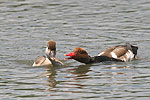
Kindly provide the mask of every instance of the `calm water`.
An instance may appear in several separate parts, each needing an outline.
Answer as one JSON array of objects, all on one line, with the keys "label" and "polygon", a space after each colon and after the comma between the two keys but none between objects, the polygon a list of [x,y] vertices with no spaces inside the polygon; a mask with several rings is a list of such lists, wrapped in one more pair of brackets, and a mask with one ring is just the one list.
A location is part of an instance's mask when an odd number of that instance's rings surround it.
[{"label": "calm water", "polygon": [[[48,100],[52,99],[71,100],[145,100],[150,100],[150,33],[150,0],[0,0],[0,52],[0,96],[1,100]],[[138,54],[139,60],[125,63],[103,63],[87,65],[72,60],[64,61],[64,54],[72,51],[76,47],[81,47],[87,50],[91,56],[97,55],[101,51],[110,46],[118,45],[126,43],[126,41],[139,46]],[[44,55],[46,44],[47,41],[52,39],[57,42],[57,57],[61,59],[66,65],[61,67],[57,66],[55,68],[46,66],[38,67],[32,67],[31,65],[36,57]]]}]

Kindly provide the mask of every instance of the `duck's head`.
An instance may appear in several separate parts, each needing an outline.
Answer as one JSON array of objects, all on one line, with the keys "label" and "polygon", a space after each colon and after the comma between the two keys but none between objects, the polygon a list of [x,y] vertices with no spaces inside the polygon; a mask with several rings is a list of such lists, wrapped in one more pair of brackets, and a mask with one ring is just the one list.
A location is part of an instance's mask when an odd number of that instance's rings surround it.
[{"label": "duck's head", "polygon": [[47,47],[45,51],[46,55],[51,57],[55,57],[56,53],[56,42],[52,40],[51,40],[47,42]]},{"label": "duck's head", "polygon": [[37,57],[32,66],[44,66],[52,64],[51,63],[49,59],[44,56],[41,56]]},{"label": "duck's head", "polygon": [[90,61],[90,57],[86,51],[85,49],[78,47],[80,48],[76,48],[73,50],[74,51],[68,54],[64,54],[64,56],[70,56],[67,58],[65,58],[66,60],[71,59],[73,59],[83,63],[88,63]]}]

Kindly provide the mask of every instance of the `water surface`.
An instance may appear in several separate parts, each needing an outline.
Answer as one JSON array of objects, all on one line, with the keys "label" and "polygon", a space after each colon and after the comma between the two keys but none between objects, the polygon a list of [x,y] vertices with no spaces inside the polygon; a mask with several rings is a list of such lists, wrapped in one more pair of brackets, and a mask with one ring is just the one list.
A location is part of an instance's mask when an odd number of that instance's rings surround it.
[{"label": "water surface", "polygon": [[[150,18],[150,0],[0,0],[0,36],[1,34],[0,43],[1,44],[0,51],[0,96],[1,100],[17,100],[15,99],[24,100],[48,100],[52,99],[53,100],[57,99],[66,100],[117,100],[115,99],[124,100],[142,100],[140,99],[149,100],[150,98],[150,74],[149,76],[150,68]],[[87,50],[90,56],[97,55],[99,52],[110,46],[119,45],[127,42],[139,46],[138,54],[139,60],[125,63],[103,63],[87,65],[72,60],[64,61],[64,54],[72,51],[76,47],[81,47]],[[38,56],[43,56],[47,41],[52,39],[57,42],[57,57],[61,59],[65,64],[65,66],[59,67],[60,66],[52,67],[48,66],[36,67],[32,67],[34,59]]]}]

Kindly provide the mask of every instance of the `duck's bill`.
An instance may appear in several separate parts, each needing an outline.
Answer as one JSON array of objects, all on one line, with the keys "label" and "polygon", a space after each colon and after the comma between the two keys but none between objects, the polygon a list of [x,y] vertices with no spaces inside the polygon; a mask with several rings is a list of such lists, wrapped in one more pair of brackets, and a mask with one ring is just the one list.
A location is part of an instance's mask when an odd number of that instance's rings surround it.
[{"label": "duck's bill", "polygon": [[72,59],[77,55],[73,52],[72,52],[68,54],[64,54],[64,56],[71,56],[67,58],[65,58],[65,60]]}]

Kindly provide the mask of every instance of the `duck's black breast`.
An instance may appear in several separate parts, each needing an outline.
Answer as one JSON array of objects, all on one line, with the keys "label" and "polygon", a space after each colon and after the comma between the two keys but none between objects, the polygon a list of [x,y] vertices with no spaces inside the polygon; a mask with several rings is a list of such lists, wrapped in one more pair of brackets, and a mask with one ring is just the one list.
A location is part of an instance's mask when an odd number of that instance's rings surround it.
[{"label": "duck's black breast", "polygon": [[90,63],[98,63],[108,61],[121,61],[122,63],[122,61],[118,59],[112,58],[105,56],[93,56],[95,57],[91,57]]}]

